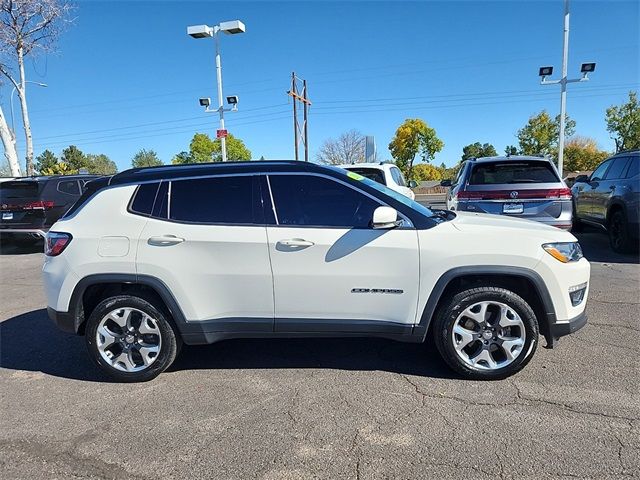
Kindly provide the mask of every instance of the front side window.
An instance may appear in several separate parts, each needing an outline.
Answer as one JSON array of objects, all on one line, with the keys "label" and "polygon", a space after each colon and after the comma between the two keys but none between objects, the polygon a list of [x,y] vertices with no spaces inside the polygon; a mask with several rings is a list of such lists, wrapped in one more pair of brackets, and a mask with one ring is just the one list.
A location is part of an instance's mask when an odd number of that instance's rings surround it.
[{"label": "front side window", "polygon": [[170,199],[168,203],[168,219],[182,222],[208,224],[254,224],[255,208],[257,201],[252,176],[229,176],[194,179],[189,179],[172,181],[170,187]]},{"label": "front side window", "polygon": [[611,160],[608,160],[603,163],[593,172],[591,176],[590,181],[598,181],[602,180],[607,169],[611,163]]},{"label": "front side window", "polygon": [[622,178],[624,170],[625,170],[629,157],[623,156],[625,157],[619,157],[614,159],[609,169],[606,174],[605,179],[608,180],[612,180]]},{"label": "front side window", "polygon": [[60,181],[57,186],[57,189],[59,192],[71,195],[80,195],[80,188],[78,182],[75,180],[69,180],[65,181]]},{"label": "front side window", "polygon": [[392,167],[391,170],[390,168],[392,177],[398,186],[406,186],[406,183],[404,178],[400,170],[396,167]]},{"label": "front side window", "polygon": [[373,213],[380,203],[364,194],[348,186],[328,178],[311,175],[270,175],[269,180],[277,216],[278,224],[284,226],[304,226],[327,227],[356,228],[369,228]]}]

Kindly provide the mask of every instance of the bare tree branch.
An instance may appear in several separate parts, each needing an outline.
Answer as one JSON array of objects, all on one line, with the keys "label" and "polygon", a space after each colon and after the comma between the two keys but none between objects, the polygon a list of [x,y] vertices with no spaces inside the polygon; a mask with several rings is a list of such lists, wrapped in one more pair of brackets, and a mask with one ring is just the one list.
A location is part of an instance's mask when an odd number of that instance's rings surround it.
[{"label": "bare tree branch", "polygon": [[321,163],[334,165],[343,164],[360,163],[365,161],[365,137],[358,131],[353,129],[342,134],[336,139],[328,139],[323,142],[317,155],[317,160]]}]

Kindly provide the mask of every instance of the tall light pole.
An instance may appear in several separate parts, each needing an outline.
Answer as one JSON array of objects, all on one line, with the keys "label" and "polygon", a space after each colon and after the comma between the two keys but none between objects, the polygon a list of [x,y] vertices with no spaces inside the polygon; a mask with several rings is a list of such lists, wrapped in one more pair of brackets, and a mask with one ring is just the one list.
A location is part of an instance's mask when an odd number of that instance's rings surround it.
[{"label": "tall light pole", "polygon": [[235,99],[235,103],[229,102],[233,108],[224,109],[223,96],[221,62],[218,34],[222,32],[226,34],[237,34],[245,32],[245,25],[239,20],[226,21],[212,27],[207,25],[199,25],[187,27],[187,34],[194,38],[202,38],[213,37],[215,41],[215,45],[216,53],[215,57],[217,84],[218,109],[210,109],[208,99],[200,99],[200,104],[206,107],[206,112],[219,112],[220,128],[217,135],[221,142],[221,153],[223,162],[227,162],[226,145],[226,133],[224,122],[224,111],[237,111],[237,97],[228,97]]},{"label": "tall light pole", "polygon": [[566,113],[566,87],[568,83],[588,81],[588,74],[595,70],[595,63],[582,63],[581,68],[582,78],[567,79],[568,50],[569,38],[570,12],[569,11],[569,0],[564,0],[563,41],[562,77],[558,80],[546,80],[546,77],[551,75],[553,71],[553,66],[543,67],[539,68],[539,76],[542,77],[541,82],[542,85],[548,85],[561,84],[560,120],[558,148],[558,170],[562,178],[563,175],[563,160],[565,137]]},{"label": "tall light pole", "polygon": [[[11,120],[11,127],[15,135],[14,119],[13,98],[16,90],[16,86],[14,86],[12,90],[10,98]],[[30,83],[43,87],[48,87],[48,85],[44,83],[33,81],[26,80],[25,83]]]}]

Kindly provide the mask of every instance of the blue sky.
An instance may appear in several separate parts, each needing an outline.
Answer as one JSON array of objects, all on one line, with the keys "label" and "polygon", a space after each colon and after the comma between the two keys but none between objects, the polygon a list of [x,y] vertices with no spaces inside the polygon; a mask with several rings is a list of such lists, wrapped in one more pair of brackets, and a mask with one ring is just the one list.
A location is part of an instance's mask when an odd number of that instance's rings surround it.
[{"label": "blue sky", "polygon": [[[549,64],[561,69],[563,1],[555,1],[325,2],[168,2],[82,1],[77,4],[75,24],[66,31],[58,43],[58,52],[27,62],[28,79],[48,83],[48,88],[29,86],[29,95],[36,154],[48,147],[57,154],[71,143],[88,153],[105,153],[123,169],[129,167],[133,154],[141,148],[155,149],[163,161],[169,162],[174,154],[186,149],[194,132],[216,133],[217,115],[204,113],[196,100],[202,96],[216,97],[213,40],[196,40],[186,36],[186,25],[242,19],[248,28],[246,34],[222,37],[224,95],[238,94],[240,111],[226,115],[228,131],[244,140],[255,158],[293,158],[293,134],[291,105],[286,94],[292,70],[308,81],[312,104],[309,123],[310,147],[312,158],[323,140],[353,128],[375,137],[381,158],[390,158],[387,146],[398,125],[406,118],[423,118],[446,144],[434,163],[455,164],[464,145],[477,141],[493,143],[501,153],[506,145],[516,143],[515,134],[531,114],[546,109],[555,116],[559,109],[559,87],[538,85],[537,67]],[[578,75],[580,62],[597,61],[597,70],[587,83],[569,85],[568,114],[577,121],[577,133],[596,138],[602,148],[614,149],[605,127],[604,114],[606,107],[623,102],[631,89],[638,90],[640,2],[572,1],[569,74]],[[8,116],[10,87],[3,83],[0,99]]]}]

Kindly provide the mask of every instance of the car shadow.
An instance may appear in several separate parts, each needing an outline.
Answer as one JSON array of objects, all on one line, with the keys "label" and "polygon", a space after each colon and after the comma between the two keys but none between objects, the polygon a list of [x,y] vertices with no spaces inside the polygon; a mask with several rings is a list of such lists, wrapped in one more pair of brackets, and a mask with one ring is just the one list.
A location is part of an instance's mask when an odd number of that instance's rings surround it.
[{"label": "car shadow", "polygon": [[[435,349],[422,344],[404,343],[375,338],[321,338],[317,339],[246,339],[228,340],[205,346],[184,346],[181,353],[169,370],[174,371],[205,369],[254,369],[317,368],[356,371],[383,371],[437,378],[460,378],[443,363]],[[82,337],[59,331],[47,316],[46,310],[40,309],[16,316],[0,323],[0,367],[11,370],[35,371],[62,378],[96,382],[112,382],[110,378],[101,372],[92,362],[88,354]]]},{"label": "car shadow", "polygon": [[638,252],[627,254],[622,254],[614,252],[610,247],[607,235],[600,231],[589,227],[585,227],[584,232],[574,234],[578,239],[583,250],[584,257],[591,262],[630,264],[640,264],[640,255]]},{"label": "car shadow", "polygon": [[36,253],[43,253],[44,249],[44,245],[42,240],[30,241],[23,241],[7,240],[0,238],[0,255],[24,255]]}]

